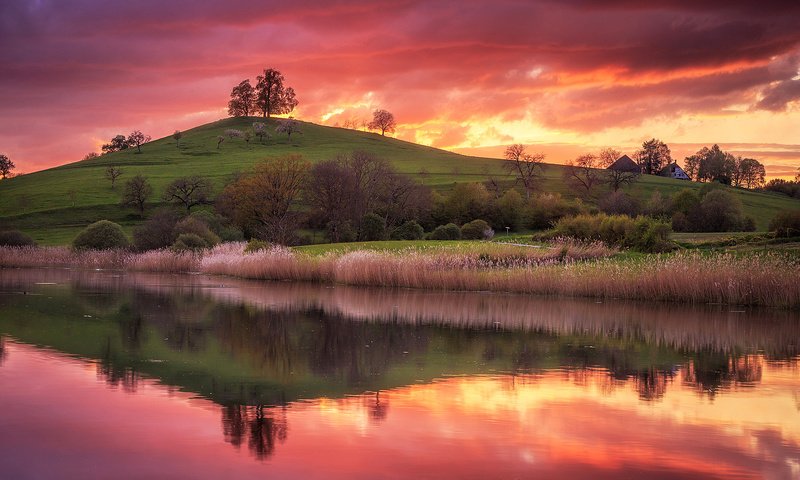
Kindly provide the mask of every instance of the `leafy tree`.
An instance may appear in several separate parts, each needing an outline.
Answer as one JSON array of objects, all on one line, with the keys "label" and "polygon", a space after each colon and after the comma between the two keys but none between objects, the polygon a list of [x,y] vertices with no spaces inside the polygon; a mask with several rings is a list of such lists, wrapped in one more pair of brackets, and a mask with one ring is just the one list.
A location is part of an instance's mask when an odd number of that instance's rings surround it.
[{"label": "leafy tree", "polygon": [[17,230],[8,230],[4,231],[0,231],[0,246],[22,247],[27,246],[35,246],[36,244],[31,237],[24,233]]},{"label": "leafy tree", "polygon": [[261,111],[263,116],[268,118],[274,115],[289,114],[298,104],[294,90],[290,87],[284,87],[284,76],[277,70],[269,68],[265,70],[263,75],[257,76],[257,83],[255,88],[256,98],[256,106]]},{"label": "leafy tree", "polygon": [[453,189],[448,196],[445,202],[445,206],[448,218],[454,221],[462,224],[473,219],[481,217],[485,215],[490,199],[490,194],[482,183],[459,183]]},{"label": "leafy tree", "polygon": [[74,249],[90,249],[103,250],[110,249],[125,248],[129,246],[129,241],[121,226],[113,222],[106,220],[101,220],[90,225],[80,232],[72,243]]},{"label": "leafy tree", "polygon": [[4,154],[0,154],[0,176],[2,179],[6,179],[10,177],[11,171],[15,168],[15,164]]},{"label": "leafy tree", "polygon": [[480,240],[486,238],[486,233],[492,229],[487,222],[479,219],[463,224],[460,230],[461,238],[464,239]]},{"label": "leafy tree", "polygon": [[135,130],[128,136],[127,141],[128,145],[131,147],[135,146],[137,149],[137,153],[141,153],[141,145],[151,141],[151,137],[142,133],[140,130]]},{"label": "leafy tree", "polygon": [[386,110],[380,109],[373,112],[373,120],[367,125],[370,130],[380,130],[382,137],[387,132],[392,133],[396,130],[396,122],[393,114]]},{"label": "leafy tree", "polygon": [[201,176],[194,175],[175,179],[167,187],[163,195],[163,200],[167,202],[171,202],[183,205],[189,212],[193,206],[209,203],[212,191],[212,187],[211,182],[206,178]]},{"label": "leafy tree", "polygon": [[661,170],[665,166],[672,162],[671,153],[669,147],[662,141],[653,138],[653,139],[643,142],[641,150],[636,155],[637,162],[641,167],[643,173],[648,174],[657,175]]},{"label": "leafy tree", "polygon": [[740,156],[735,159],[735,167],[732,180],[733,186],[742,187],[750,189],[758,188],[764,185],[766,172],[764,166],[757,160],[750,158],[743,158]]},{"label": "leafy tree", "polygon": [[525,190],[526,199],[530,199],[530,194],[536,187],[542,176],[545,155],[541,153],[533,154],[526,153],[526,147],[521,144],[514,144],[506,148],[505,157],[507,161],[504,166],[512,174],[516,176],[516,180],[522,182]]},{"label": "leafy tree", "polygon": [[126,182],[121,202],[122,206],[129,206],[137,209],[141,215],[143,213],[147,199],[152,195],[153,191],[152,187],[146,177],[141,175],[137,175]]},{"label": "leafy tree", "polygon": [[227,213],[230,218],[245,231],[260,238],[277,243],[288,244],[293,238],[300,219],[300,214],[297,209],[301,194],[306,183],[310,165],[300,155],[289,155],[265,162],[257,165],[252,173],[244,175],[227,186],[218,200],[218,208]]},{"label": "leafy tree", "polygon": [[276,129],[276,133],[286,133],[289,138],[291,137],[292,133],[302,133],[300,129],[300,123],[295,120],[291,118],[287,118],[280,121]]},{"label": "leafy tree", "polygon": [[105,171],[105,176],[111,183],[112,190],[115,186],[115,180],[123,174],[123,170],[119,167],[113,165],[109,165]]},{"label": "leafy tree", "polygon": [[564,177],[567,184],[573,189],[585,195],[591,195],[592,191],[603,179],[603,174],[599,157],[592,154],[586,154],[578,157],[574,160],[568,161],[564,170]]},{"label": "leafy tree", "polygon": [[172,136],[176,141],[176,147],[179,147],[181,138],[183,137],[183,133],[179,130],[175,130],[175,131]]},{"label": "leafy tree", "polygon": [[103,153],[111,153],[127,149],[131,146],[127,138],[123,135],[115,135],[108,144],[104,144],[101,148]]},{"label": "leafy tree", "polygon": [[492,219],[495,228],[502,229],[508,227],[512,230],[516,231],[521,224],[525,203],[521,195],[515,189],[511,189],[506,191],[503,195],[494,202],[495,212]]},{"label": "leafy tree", "polygon": [[253,113],[256,107],[256,90],[251,84],[248,78],[232,89],[230,96],[230,100],[228,104],[228,112],[229,116],[248,116]]},{"label": "leafy tree", "polygon": [[395,240],[421,240],[424,236],[424,229],[415,220],[409,220],[393,230],[390,236],[390,239]]}]

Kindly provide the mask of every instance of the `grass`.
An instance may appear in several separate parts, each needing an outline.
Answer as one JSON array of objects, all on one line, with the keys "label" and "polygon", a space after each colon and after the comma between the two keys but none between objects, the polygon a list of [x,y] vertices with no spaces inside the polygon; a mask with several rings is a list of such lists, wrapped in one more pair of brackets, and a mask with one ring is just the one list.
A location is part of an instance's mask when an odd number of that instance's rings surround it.
[{"label": "grass", "polygon": [[[399,172],[413,175],[420,181],[444,193],[457,182],[482,182],[489,173],[500,178],[504,173],[501,162],[496,159],[465,156],[370,133],[306,123],[302,123],[303,134],[289,137],[279,135],[262,145],[256,138],[247,144],[241,139],[227,139],[217,150],[215,138],[229,128],[248,129],[252,123],[264,119],[252,118],[229,118],[187,130],[178,146],[171,136],[143,145],[141,155],[131,149],[30,174],[0,182],[0,226],[22,229],[43,245],[62,245],[68,243],[81,228],[99,219],[109,219],[130,228],[141,221],[132,211],[118,207],[122,183],[137,174],[147,175],[154,187],[153,202],[158,202],[158,195],[173,178],[190,173],[211,177],[218,191],[232,173],[248,169],[261,159],[298,152],[311,161],[317,161],[355,150],[365,150],[390,160]],[[776,194],[730,189],[742,202],[746,214],[755,217],[758,230],[765,231],[771,218],[778,210],[800,208],[800,201]],[[657,190],[668,196],[684,188],[700,188],[700,184],[652,176],[644,176],[629,192],[643,200]],[[557,192],[567,197],[574,196],[562,179],[563,166],[548,164],[541,187],[543,191]],[[115,165],[125,170],[114,190],[104,176],[105,167]],[[277,120],[267,120],[273,131]],[[509,186],[513,183],[508,179],[502,183]]]},{"label": "grass", "polygon": [[203,254],[177,253],[166,250],[135,254],[123,251],[75,252],[65,248],[0,248],[0,267],[62,266],[84,268],[112,268],[136,271],[161,272],[194,272],[262,280],[303,281],[336,284],[460,291],[487,291],[584,297],[634,299],[702,304],[711,303],[789,308],[800,308],[800,284],[796,280],[800,257],[773,253],[736,254],[709,252],[683,252],[667,255],[628,256],[613,258],[614,251],[600,244],[585,245],[562,241],[544,249],[479,242],[424,248],[414,244],[405,249],[383,250],[338,250],[301,252],[278,246],[244,255],[244,243],[221,245]]}]

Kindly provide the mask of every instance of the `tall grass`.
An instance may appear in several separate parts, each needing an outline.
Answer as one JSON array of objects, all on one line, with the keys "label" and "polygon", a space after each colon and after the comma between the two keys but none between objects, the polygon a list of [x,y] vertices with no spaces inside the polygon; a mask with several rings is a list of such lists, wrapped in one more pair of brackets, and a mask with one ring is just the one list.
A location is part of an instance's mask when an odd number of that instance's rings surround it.
[{"label": "tall grass", "polygon": [[633,260],[607,258],[612,251],[598,244],[585,245],[562,241],[553,247],[541,249],[506,246],[493,247],[489,250],[415,251],[386,252],[358,251],[311,256],[281,246],[244,254],[244,244],[223,244],[203,254],[177,253],[165,250],[137,254],[125,252],[75,252],[62,248],[0,248],[0,267],[61,267],[129,270],[159,272],[198,272],[252,279],[305,281],[366,286],[399,287],[460,291],[488,291],[607,298],[635,299],[692,303],[714,303],[792,308],[800,308],[800,283],[796,273],[800,268],[800,261],[785,256],[767,253],[742,256],[727,254],[706,255],[694,252],[660,256],[652,255]]}]

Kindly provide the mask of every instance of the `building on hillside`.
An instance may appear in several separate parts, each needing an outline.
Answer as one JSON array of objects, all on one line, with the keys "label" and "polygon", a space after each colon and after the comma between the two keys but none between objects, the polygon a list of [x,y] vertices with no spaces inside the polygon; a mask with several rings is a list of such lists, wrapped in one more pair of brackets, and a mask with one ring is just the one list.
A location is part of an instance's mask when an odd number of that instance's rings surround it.
[{"label": "building on hillside", "polygon": [[623,155],[607,168],[613,170],[626,172],[641,173],[641,169],[639,165],[635,162],[627,155]]},{"label": "building on hillside", "polygon": [[659,172],[660,176],[684,180],[692,180],[681,167],[675,162],[672,163],[667,165]]}]

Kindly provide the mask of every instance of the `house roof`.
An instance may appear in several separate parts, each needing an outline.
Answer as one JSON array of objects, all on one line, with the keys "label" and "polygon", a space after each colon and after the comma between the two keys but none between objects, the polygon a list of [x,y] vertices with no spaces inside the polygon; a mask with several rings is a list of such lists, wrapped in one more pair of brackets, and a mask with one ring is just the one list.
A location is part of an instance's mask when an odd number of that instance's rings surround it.
[{"label": "house roof", "polygon": [[641,170],[638,164],[636,164],[628,155],[624,155],[619,158],[612,164],[607,168],[614,170],[623,171],[640,172]]}]

